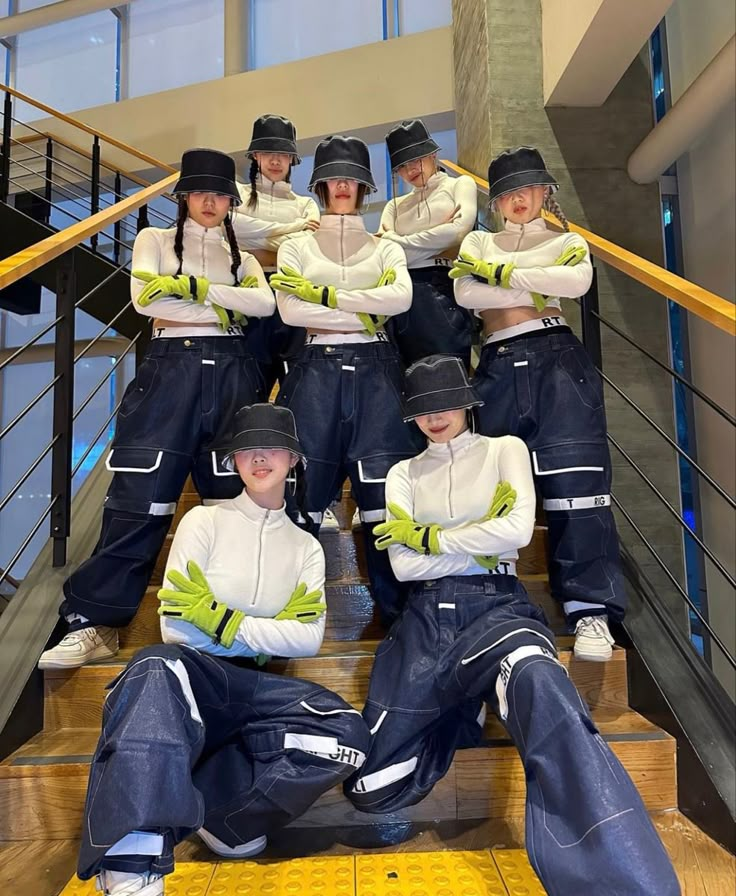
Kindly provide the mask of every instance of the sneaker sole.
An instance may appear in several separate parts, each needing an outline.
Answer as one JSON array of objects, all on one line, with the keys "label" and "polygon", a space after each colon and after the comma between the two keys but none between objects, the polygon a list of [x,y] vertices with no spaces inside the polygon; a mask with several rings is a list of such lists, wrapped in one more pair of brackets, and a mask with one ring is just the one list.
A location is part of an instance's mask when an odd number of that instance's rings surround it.
[{"label": "sneaker sole", "polygon": [[203,841],[212,852],[223,857],[230,858],[247,858],[261,853],[267,847],[267,837],[264,835],[238,847],[229,848],[225,844],[215,845],[214,838],[210,833],[203,829],[199,829],[196,833],[199,838]]},{"label": "sneaker sole", "polygon": [[595,662],[607,662],[611,660],[613,653],[612,649],[606,653],[587,653],[574,649],[573,652],[576,659],[584,661]]},{"label": "sneaker sole", "polygon": [[67,660],[61,659],[50,659],[46,660],[40,658],[38,664],[38,668],[42,670],[64,669],[79,668],[94,660],[114,658],[119,651],[119,647],[113,650],[105,646],[97,648],[88,655],[83,658],[71,658]]}]

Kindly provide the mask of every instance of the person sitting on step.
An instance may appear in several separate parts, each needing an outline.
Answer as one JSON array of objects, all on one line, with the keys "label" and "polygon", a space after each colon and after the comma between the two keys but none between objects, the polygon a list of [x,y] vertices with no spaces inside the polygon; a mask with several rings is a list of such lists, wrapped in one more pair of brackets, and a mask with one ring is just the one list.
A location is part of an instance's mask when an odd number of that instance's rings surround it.
[{"label": "person sitting on step", "polygon": [[[587,293],[593,274],[588,245],[580,235],[570,232],[567,220],[552,194],[559,187],[536,148],[522,147],[502,153],[489,164],[489,204],[505,220],[499,233],[473,231],[463,241],[450,277],[454,279],[457,304],[476,311],[483,320],[485,341],[473,383],[485,402],[479,413],[480,432],[490,437],[510,433],[522,438],[531,452],[535,479],[546,512],[549,546],[549,574],[552,596],[561,603],[570,627],[575,633],[576,658],[602,662],[611,659],[613,641],[607,621],[622,622],[627,602],[620,567],[618,534],[611,506],[611,466],[601,379],[582,344],[571,331],[560,311],[560,297],[577,298]],[[544,207],[560,220],[565,232],[551,229],[541,214]]]},{"label": "person sitting on step", "polygon": [[457,356],[429,356],[410,367],[405,376],[405,418],[415,421],[427,440],[427,450],[390,468],[386,484],[387,522],[376,527],[378,548],[387,549],[397,577],[413,585],[404,611],[376,651],[364,713],[372,738],[365,764],[344,783],[345,794],[361,812],[391,813],[419,802],[446,773],[457,749],[480,744],[487,701],[497,713],[520,753],[527,780],[526,845],[530,860],[548,893],[617,896],[676,896],[680,891],[672,866],[632,781],[600,735],[559,657],[542,609],[532,605],[516,573],[518,550],[528,544],[533,534],[536,501],[529,454],[523,442],[515,436],[485,437],[473,432],[473,409],[483,405]]},{"label": "person sitting on step", "polygon": [[216,854],[231,859],[255,855],[265,848],[267,835],[300,815],[323,793],[361,766],[370,737],[361,714],[336,694],[312,682],[266,672],[261,667],[270,656],[303,657],[317,654],[325,631],[324,555],[318,541],[291,522],[285,512],[285,484],[304,455],[291,411],[268,404],[256,404],[238,411],[224,463],[235,468],[244,488],[239,496],[211,506],[194,507],[179,522],[166,568],[166,586],[159,591],[162,643],[141,649],[108,688],[100,740],[92,762],[84,816],[78,874],[83,880],[98,875],[98,888],[107,896],[160,896],[174,864],[173,846],[195,831]]}]

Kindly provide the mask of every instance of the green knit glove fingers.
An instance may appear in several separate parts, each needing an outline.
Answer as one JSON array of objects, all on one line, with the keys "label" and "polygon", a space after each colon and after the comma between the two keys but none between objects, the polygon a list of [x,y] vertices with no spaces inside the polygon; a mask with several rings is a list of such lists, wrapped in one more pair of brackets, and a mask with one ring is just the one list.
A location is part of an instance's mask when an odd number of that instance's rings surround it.
[{"label": "green knit glove fingers", "polygon": [[543,311],[546,307],[549,296],[544,295],[536,292],[532,292],[530,293],[537,311]]},{"label": "green knit glove fingers", "polygon": [[161,603],[157,613],[164,617],[178,619],[191,623],[213,639],[214,643],[220,643],[227,648],[231,647],[245,614],[241,611],[234,610],[216,599],[203,572],[194,561],[188,561],[187,566],[187,576],[176,570],[172,570],[167,573],[167,578],[176,590],[161,588],[157,595]]},{"label": "green knit glove fingers", "polygon": [[386,315],[378,315],[361,312],[356,312],[357,316],[364,325],[362,332],[369,336],[375,336],[379,329],[383,327],[387,319],[388,319]]},{"label": "green knit glove fingers", "polygon": [[496,568],[499,562],[499,555],[474,555],[473,558],[478,565],[490,571]]},{"label": "green knit glove fingers", "polygon": [[247,275],[239,284],[239,288],[257,288],[259,284],[258,278],[254,275]]},{"label": "green knit glove fingers", "polygon": [[396,518],[375,526],[374,533],[377,537],[375,541],[378,550],[386,550],[393,544],[402,544],[419,553],[427,555],[436,555],[441,553],[439,542],[439,535],[443,528],[436,524],[421,524],[414,521],[406,511],[398,505],[389,502],[388,511]]},{"label": "green knit glove fingers", "polygon": [[489,509],[484,519],[488,520],[496,518],[500,518],[508,515],[514,507],[517,496],[517,492],[508,481],[500,481],[497,485],[493,495]]},{"label": "green knit glove fingers", "polygon": [[396,278],[396,272],[394,268],[389,268],[383,272],[376,285],[376,289],[387,285],[391,285],[395,282]]},{"label": "green knit glove fingers", "polygon": [[573,246],[561,253],[554,263],[557,266],[575,266],[584,260],[588,253],[587,249],[583,246]]},{"label": "green knit glove fingers", "polygon": [[305,623],[311,622],[321,617],[326,612],[326,606],[322,599],[322,592],[318,590],[308,592],[306,583],[302,582],[295,589],[286,605],[274,618],[278,620],[293,620]]}]

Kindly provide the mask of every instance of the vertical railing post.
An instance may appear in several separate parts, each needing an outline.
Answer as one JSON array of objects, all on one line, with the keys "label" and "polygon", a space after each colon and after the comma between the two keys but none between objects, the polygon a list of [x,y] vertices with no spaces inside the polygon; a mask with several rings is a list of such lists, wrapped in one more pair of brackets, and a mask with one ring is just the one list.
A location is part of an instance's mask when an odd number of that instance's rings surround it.
[{"label": "vertical railing post", "polygon": [[[113,251],[114,261],[116,265],[120,265],[120,260],[122,233],[121,219],[115,222],[113,230]],[[116,171],[114,182],[114,202],[116,203],[122,199],[122,189],[120,172]]]},{"label": "vertical railing post", "polygon": [[45,179],[45,187],[44,194],[46,205],[44,212],[44,221],[48,224],[50,220],[53,197],[52,192],[53,166],[53,140],[49,137],[46,142]]},{"label": "vertical railing post", "polygon": [[603,369],[600,321],[598,316],[599,310],[599,299],[597,279],[597,272],[594,266],[591,285],[588,291],[581,299],[582,341],[593,363],[599,370]]},{"label": "vertical railing post", "polygon": [[58,380],[55,385],[53,395],[53,435],[58,438],[52,450],[51,494],[58,497],[50,518],[51,537],[53,541],[53,567],[63,566],[66,562],[66,540],[70,533],[72,449],[73,443],[74,360],[76,278],[74,266],[74,254],[73,250],[60,258],[57,274],[56,299],[56,316],[61,319],[57,325],[54,351],[54,375]]},{"label": "vertical railing post", "polygon": [[2,142],[2,155],[0,158],[0,201],[7,202],[10,194],[10,168],[11,146],[12,120],[12,98],[10,93],[6,91],[4,100],[3,115]]},{"label": "vertical railing post", "polygon": [[150,226],[148,216],[148,212],[147,205],[144,205],[139,208],[138,214],[137,227],[137,233],[140,233],[141,230]]},{"label": "vertical railing post", "polygon": [[[99,139],[96,135],[93,142],[92,154],[91,190],[90,205],[90,215],[96,214],[100,209],[99,203],[100,195],[100,146]],[[92,235],[90,241],[93,251],[97,251],[98,239],[98,233]]]}]

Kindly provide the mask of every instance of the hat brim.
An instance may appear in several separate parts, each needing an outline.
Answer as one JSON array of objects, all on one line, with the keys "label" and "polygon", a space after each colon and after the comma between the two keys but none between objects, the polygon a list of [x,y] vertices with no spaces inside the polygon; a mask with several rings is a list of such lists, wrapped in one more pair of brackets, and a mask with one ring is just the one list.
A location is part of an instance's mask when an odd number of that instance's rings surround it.
[{"label": "hat brim", "polygon": [[553,192],[559,189],[559,183],[545,170],[528,170],[508,175],[493,183],[489,191],[489,203],[505,194],[521,188],[535,186],[550,186]]},{"label": "hat brim", "polygon": [[296,144],[292,141],[285,138],[275,138],[259,138],[252,140],[245,153],[248,158],[253,158],[253,153],[260,152],[265,152],[284,153],[290,155],[293,159],[292,165],[297,165],[301,163],[301,158],[298,154]]},{"label": "hat brim", "polygon": [[210,174],[202,174],[200,175],[190,175],[182,177],[178,180],[171,192],[175,195],[184,195],[194,192],[209,192],[227,196],[231,199],[236,206],[243,204],[235,182],[229,179]]},{"label": "hat brim", "polygon": [[472,387],[468,386],[422,394],[403,400],[403,418],[405,422],[413,420],[419,416],[453,410],[467,409],[478,406],[482,406],[484,402]]},{"label": "hat brim", "polygon": [[368,187],[372,192],[376,192],[377,188],[370,171],[361,165],[344,161],[327,162],[314,169],[308,188],[311,192],[316,184],[328,180],[341,178],[353,180]]},{"label": "hat brim", "polygon": [[274,430],[256,429],[235,434],[222,457],[222,465],[231,472],[234,470],[234,455],[240,451],[259,449],[282,449],[298,456],[302,461],[306,460],[304,451],[299,441],[285,433]]},{"label": "hat brim", "polygon": [[394,153],[389,153],[391,167],[394,171],[401,166],[439,151],[440,147],[432,138],[430,138],[417,144],[399,149]]}]

